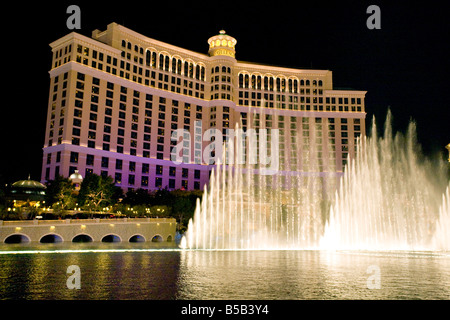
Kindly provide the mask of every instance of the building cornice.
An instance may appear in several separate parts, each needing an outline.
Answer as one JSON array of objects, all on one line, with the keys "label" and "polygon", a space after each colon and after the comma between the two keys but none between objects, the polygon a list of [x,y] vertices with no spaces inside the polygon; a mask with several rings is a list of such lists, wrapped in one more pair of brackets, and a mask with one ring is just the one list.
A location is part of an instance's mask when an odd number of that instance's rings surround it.
[{"label": "building cornice", "polygon": [[277,73],[297,75],[301,74],[307,76],[325,76],[329,75],[333,72],[329,70],[323,70],[301,69],[296,69],[292,68],[275,66],[259,64],[250,62],[246,62],[238,61],[236,64],[236,69],[243,69],[240,71],[245,71],[264,74],[271,73]]},{"label": "building cornice", "polygon": [[112,27],[115,28],[121,32],[135,38],[140,41],[148,43],[150,48],[152,46],[157,46],[163,48],[167,51],[171,51],[175,54],[181,54],[186,55],[192,58],[205,60],[209,61],[211,59],[208,55],[200,53],[190,50],[186,49],[161,41],[145,36],[137,32],[116,23],[111,23]]},{"label": "building cornice", "polygon": [[340,96],[359,95],[363,95],[367,94],[367,91],[353,90],[324,90],[324,96]]},{"label": "building cornice", "polygon": [[115,54],[120,55],[121,51],[99,41],[74,32],[71,32],[65,36],[49,44],[52,49],[56,49],[66,44],[67,43],[75,42],[87,43],[92,46],[96,47],[99,49]]}]

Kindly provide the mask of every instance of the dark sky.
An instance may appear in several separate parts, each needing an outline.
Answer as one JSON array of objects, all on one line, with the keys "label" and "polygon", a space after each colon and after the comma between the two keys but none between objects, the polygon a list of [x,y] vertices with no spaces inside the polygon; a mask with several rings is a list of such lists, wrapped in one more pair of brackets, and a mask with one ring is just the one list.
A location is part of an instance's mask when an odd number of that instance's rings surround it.
[{"label": "dark sky", "polygon": [[[205,3],[192,1],[175,2],[150,0],[145,2],[125,1],[108,1],[73,2],[61,1],[50,4],[46,2],[16,2],[7,6],[3,13],[2,53],[3,89],[1,136],[2,146],[0,173],[0,183],[10,183],[31,175],[32,179],[40,180],[41,167],[49,88],[49,70],[51,66],[51,51],[48,44],[70,32],[66,26],[68,5],[77,4],[81,9],[81,30],[76,32],[90,36],[93,29],[105,30],[109,22],[116,22],[149,37],[188,49],[207,54],[208,49],[207,39],[224,29],[237,39],[237,60],[298,68],[332,69],[334,87],[368,91],[366,99],[367,124],[374,116],[382,123],[389,107],[393,112],[395,130],[405,131],[410,119],[415,119],[418,129],[418,138],[426,154],[441,152],[444,158],[446,144],[450,143],[449,58],[450,19],[442,1],[413,2],[407,1],[337,1],[330,2],[314,1],[209,1]],[[369,30],[366,26],[367,6],[377,4],[381,10],[381,30]]]}]

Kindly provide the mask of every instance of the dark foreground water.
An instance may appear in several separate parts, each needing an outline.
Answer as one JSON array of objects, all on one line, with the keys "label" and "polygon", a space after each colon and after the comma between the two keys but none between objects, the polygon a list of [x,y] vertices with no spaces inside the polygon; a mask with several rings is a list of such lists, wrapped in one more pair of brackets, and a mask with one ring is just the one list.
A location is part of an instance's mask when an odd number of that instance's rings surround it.
[{"label": "dark foreground water", "polygon": [[[246,299],[264,300],[333,299],[450,299],[450,253],[426,252],[343,252],[308,251],[184,251],[158,244],[95,244],[1,245],[0,250],[0,299],[95,299],[99,300],[174,299],[223,299],[227,300]],[[67,268],[73,265],[79,266],[81,289],[67,289],[67,279],[72,275],[67,273]]]}]

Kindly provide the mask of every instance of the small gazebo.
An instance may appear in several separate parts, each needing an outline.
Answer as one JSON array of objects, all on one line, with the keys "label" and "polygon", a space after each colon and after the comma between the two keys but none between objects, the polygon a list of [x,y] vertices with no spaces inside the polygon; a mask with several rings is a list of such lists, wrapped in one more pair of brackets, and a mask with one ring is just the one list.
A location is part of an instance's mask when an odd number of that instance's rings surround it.
[{"label": "small gazebo", "polygon": [[29,175],[28,180],[21,180],[13,183],[10,188],[8,194],[7,199],[14,202],[14,207],[20,207],[27,204],[30,206],[39,206],[45,199],[46,190],[46,186],[41,183],[37,181],[31,180]]}]

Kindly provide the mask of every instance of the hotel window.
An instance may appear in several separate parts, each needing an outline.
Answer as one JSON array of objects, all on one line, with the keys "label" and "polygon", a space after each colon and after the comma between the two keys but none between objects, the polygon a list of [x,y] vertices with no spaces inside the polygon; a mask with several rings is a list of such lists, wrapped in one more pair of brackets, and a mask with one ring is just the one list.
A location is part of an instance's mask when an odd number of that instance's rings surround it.
[{"label": "hotel window", "polygon": [[169,170],[169,176],[175,177],[176,175],[176,167],[170,167]]},{"label": "hotel window", "polygon": [[156,178],[155,179],[155,187],[157,188],[161,188],[162,186],[162,178],[158,177]]},{"label": "hotel window", "polygon": [[134,185],[135,183],[135,175],[129,175],[128,178],[128,185]]},{"label": "hotel window", "polygon": [[78,152],[71,152],[70,157],[70,162],[73,163],[78,163],[78,160],[79,156]]},{"label": "hotel window", "polygon": [[86,165],[89,166],[93,166],[94,164],[94,155],[92,155],[88,154],[86,158]]},{"label": "hotel window", "polygon": [[109,158],[107,157],[102,157],[101,163],[101,167],[104,168],[108,168],[109,164]]},{"label": "hotel window", "polygon": [[156,175],[162,175],[163,173],[163,166],[159,165],[156,165]]},{"label": "hotel window", "polygon": [[123,162],[121,159],[116,159],[116,164],[115,166],[116,170],[122,170]]},{"label": "hotel window", "polygon": [[175,189],[175,179],[169,179],[169,188],[171,189]]},{"label": "hotel window", "polygon": [[117,184],[121,184],[122,182],[122,174],[120,173],[115,173],[115,183]]},{"label": "hotel window", "polygon": [[73,136],[80,136],[81,130],[78,128],[73,128],[72,133]]},{"label": "hotel window", "polygon": [[147,176],[142,176],[141,181],[141,186],[144,187],[148,187],[148,184],[149,180]]}]

